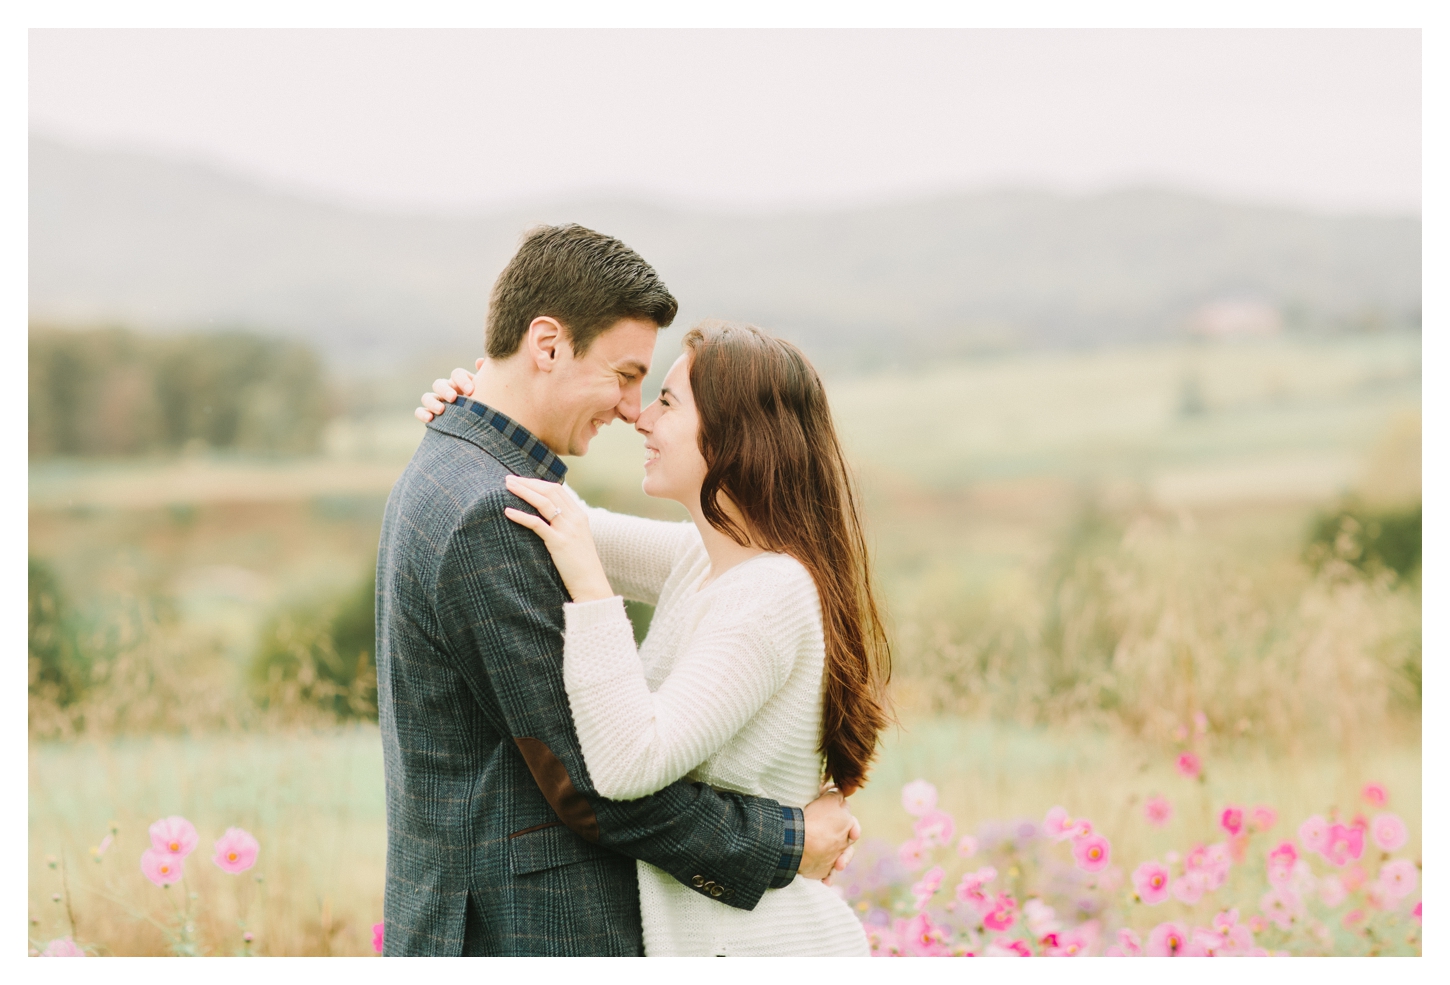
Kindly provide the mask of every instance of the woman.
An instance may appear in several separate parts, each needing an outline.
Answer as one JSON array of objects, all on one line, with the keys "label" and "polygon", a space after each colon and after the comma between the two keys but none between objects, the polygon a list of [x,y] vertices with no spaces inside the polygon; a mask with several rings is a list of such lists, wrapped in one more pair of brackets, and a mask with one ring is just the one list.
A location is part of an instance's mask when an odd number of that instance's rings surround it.
[{"label": "woman", "polygon": [[[563,485],[510,476],[509,488],[539,513],[508,508],[505,515],[542,537],[573,601],[565,606],[564,680],[590,777],[600,794],[617,800],[643,797],[682,777],[802,807],[818,795],[823,774],[848,796],[863,783],[886,717],[883,696],[891,656],[874,599],[855,497],[819,377],[797,347],[748,326],[709,322],[691,330],[657,400],[642,411],[635,428],[646,438],[644,493],[682,503],[694,524],[655,521],[589,508]],[[639,862],[640,904],[647,955],[866,955],[870,952],[860,923],[830,887],[799,876],[748,911],[719,906],[653,866]],[[623,597],[657,605],[648,635],[637,651]],[[442,384],[439,395],[451,400],[455,391]]]}]

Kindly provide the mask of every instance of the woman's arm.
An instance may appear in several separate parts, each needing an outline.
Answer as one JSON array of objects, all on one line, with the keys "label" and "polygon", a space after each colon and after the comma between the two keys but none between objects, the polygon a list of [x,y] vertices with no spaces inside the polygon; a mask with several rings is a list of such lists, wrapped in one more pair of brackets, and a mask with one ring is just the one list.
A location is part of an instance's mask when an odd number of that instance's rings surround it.
[{"label": "woman's arm", "polygon": [[820,633],[818,601],[813,581],[799,565],[787,559],[762,559],[750,573],[720,590],[658,692],[650,692],[621,599],[612,598],[565,606],[564,681],[581,746],[593,785],[604,795],[618,800],[643,797],[679,779],[725,745],[784,684],[804,644]]},{"label": "woman's arm", "polygon": [[606,574],[615,590],[628,599],[656,604],[662,587],[678,559],[696,539],[697,535],[692,523],[662,521],[613,512],[602,508],[589,506],[575,491],[566,485],[561,488],[588,516],[590,531]]}]

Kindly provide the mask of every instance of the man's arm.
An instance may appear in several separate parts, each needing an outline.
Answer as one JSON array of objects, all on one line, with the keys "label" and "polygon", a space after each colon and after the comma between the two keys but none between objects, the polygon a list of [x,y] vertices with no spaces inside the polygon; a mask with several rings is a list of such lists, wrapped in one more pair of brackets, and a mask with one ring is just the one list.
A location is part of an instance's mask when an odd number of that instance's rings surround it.
[{"label": "man's arm", "polygon": [[681,780],[647,798],[630,802],[609,801],[595,792],[584,764],[562,680],[563,587],[540,539],[503,517],[503,506],[523,507],[522,501],[499,489],[471,506],[446,546],[437,587],[438,609],[449,644],[475,691],[487,705],[490,692],[501,707],[505,725],[542,791],[561,820],[583,838],[658,866],[702,894],[743,909],[752,909],[766,889],[790,883],[798,869],[817,878],[828,873],[833,859],[846,847],[849,815],[837,820],[837,838],[822,824],[807,868],[802,868],[807,836],[803,811],[763,799],[714,790],[707,785]]}]

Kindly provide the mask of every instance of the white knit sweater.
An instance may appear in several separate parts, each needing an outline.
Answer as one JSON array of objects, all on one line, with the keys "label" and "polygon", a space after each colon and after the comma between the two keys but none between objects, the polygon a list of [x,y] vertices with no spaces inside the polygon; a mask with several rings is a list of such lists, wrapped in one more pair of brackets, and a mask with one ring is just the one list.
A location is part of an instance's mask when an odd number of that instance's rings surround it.
[{"label": "white knit sweater", "polygon": [[[820,736],[824,640],[818,596],[811,576],[795,559],[779,554],[761,554],[732,568],[701,589],[711,564],[694,524],[647,520],[590,508],[590,526],[611,585],[624,597],[657,605],[649,633],[638,651],[621,597],[565,606],[564,680],[590,777],[599,794],[614,799],[638,799],[686,776],[718,788],[770,798],[788,806],[803,807],[817,796],[821,777]],[[643,936],[647,955],[866,955],[870,952],[861,924],[832,888],[798,875],[788,887],[768,891],[752,911],[729,907],[683,886],[663,870],[638,861]]]}]

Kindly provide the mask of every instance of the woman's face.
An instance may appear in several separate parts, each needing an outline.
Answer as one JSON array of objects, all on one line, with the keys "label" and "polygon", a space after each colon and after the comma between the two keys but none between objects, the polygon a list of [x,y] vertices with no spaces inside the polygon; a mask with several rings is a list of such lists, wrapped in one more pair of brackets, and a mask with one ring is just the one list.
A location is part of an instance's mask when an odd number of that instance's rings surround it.
[{"label": "woman's face", "polygon": [[643,490],[649,496],[674,500],[690,507],[697,504],[707,467],[699,448],[699,421],[689,384],[690,353],[686,352],[677,359],[666,376],[659,398],[642,411],[634,426],[645,438],[646,457]]}]

